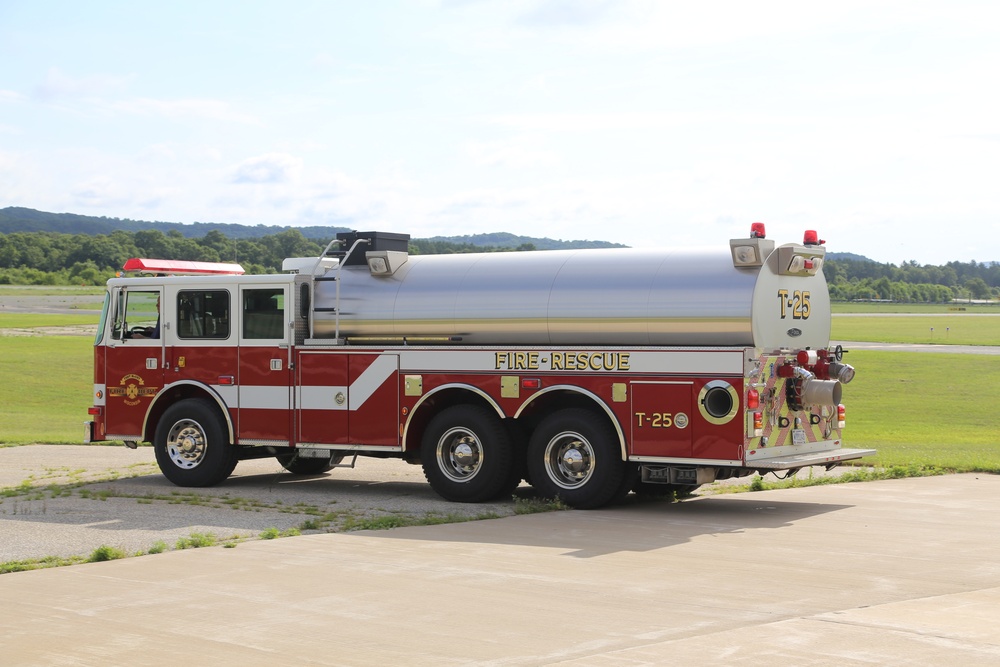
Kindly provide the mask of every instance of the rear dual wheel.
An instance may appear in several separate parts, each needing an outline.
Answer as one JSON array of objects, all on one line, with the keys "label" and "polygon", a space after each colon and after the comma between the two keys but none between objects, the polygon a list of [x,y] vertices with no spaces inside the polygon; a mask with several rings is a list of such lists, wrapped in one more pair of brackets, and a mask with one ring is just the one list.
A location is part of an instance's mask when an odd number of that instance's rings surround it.
[{"label": "rear dual wheel", "polygon": [[457,405],[445,409],[432,419],[424,433],[421,448],[421,458],[426,480],[441,497],[451,501],[475,503],[493,499],[511,492],[520,478],[514,465],[513,445],[509,431],[496,413],[480,406],[472,405]]},{"label": "rear dual wheel", "polygon": [[619,438],[607,420],[593,412],[584,409],[570,408],[555,413],[543,420],[535,430],[529,442],[527,465],[531,483],[542,496],[559,499],[569,505],[581,509],[591,509],[605,505],[629,490],[625,485],[626,465],[622,459]]}]

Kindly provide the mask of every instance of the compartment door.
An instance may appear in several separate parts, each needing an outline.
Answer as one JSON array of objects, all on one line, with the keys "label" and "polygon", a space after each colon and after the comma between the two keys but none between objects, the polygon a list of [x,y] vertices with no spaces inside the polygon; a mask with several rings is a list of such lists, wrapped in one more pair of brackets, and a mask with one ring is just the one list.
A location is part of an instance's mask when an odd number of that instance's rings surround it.
[{"label": "compartment door", "polygon": [[631,409],[631,456],[691,458],[693,453],[692,421],[693,393],[694,382],[689,381],[639,381],[630,383]]}]

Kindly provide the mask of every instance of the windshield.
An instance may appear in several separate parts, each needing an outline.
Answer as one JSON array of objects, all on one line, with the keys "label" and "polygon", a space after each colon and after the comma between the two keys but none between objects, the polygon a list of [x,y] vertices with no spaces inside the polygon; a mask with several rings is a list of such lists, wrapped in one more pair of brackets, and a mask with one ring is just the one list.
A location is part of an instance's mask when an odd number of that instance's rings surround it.
[{"label": "windshield", "polygon": [[105,295],[102,311],[95,337],[94,345],[98,345],[102,342],[109,311],[110,307],[111,296],[110,292],[106,292]]}]

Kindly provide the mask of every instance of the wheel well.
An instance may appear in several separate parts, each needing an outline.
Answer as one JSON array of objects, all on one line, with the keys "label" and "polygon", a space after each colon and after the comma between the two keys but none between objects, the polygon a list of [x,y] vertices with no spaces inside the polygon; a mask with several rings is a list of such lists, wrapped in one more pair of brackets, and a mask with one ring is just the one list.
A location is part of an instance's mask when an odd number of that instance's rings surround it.
[{"label": "wheel well", "polygon": [[425,430],[431,419],[443,409],[456,405],[475,405],[483,407],[491,411],[498,411],[497,406],[481,394],[468,387],[457,386],[437,391],[417,404],[406,425],[403,444],[404,458],[412,462],[419,460],[421,441]]},{"label": "wheel well", "polygon": [[157,426],[165,411],[173,405],[182,400],[189,399],[199,399],[204,401],[214,409],[224,424],[224,435],[228,435],[229,440],[232,444],[234,434],[231,420],[222,408],[221,402],[217,395],[201,385],[184,383],[172,386],[158,395],[147,413],[143,433],[144,441],[153,442]]},{"label": "wheel well", "polygon": [[576,408],[588,410],[607,422],[618,435],[623,458],[626,458],[623,436],[619,425],[605,406],[596,397],[570,389],[557,389],[539,395],[522,409],[516,420],[526,439],[530,439],[532,433],[543,418],[558,411],[569,408]]}]

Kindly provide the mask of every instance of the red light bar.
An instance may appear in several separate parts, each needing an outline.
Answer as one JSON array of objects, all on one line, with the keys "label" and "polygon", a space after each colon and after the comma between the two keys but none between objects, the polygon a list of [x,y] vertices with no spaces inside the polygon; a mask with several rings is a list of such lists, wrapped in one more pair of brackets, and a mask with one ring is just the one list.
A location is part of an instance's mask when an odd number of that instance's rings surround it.
[{"label": "red light bar", "polygon": [[241,275],[245,272],[242,266],[238,264],[175,260],[133,258],[126,261],[123,267],[123,271],[129,271],[149,274],[172,275]]}]

